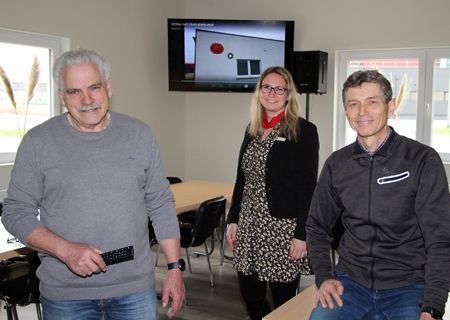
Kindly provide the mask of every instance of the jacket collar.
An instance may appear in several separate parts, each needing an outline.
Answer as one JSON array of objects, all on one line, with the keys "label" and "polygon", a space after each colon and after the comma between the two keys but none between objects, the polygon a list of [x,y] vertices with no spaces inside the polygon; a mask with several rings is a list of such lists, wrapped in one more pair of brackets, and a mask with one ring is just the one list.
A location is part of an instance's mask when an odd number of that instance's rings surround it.
[{"label": "jacket collar", "polygon": [[[385,143],[374,155],[377,155],[386,157],[389,152],[390,147],[393,145],[393,141],[397,138],[398,135],[392,127],[390,126],[391,130],[392,130],[391,134],[388,139]],[[370,156],[359,144],[357,140],[354,143],[354,158],[356,159],[366,157],[370,157]]]}]

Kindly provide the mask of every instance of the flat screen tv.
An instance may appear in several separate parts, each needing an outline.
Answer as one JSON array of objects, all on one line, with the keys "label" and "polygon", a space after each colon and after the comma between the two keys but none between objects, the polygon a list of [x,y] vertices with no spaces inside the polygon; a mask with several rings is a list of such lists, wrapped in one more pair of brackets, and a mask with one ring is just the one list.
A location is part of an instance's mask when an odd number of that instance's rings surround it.
[{"label": "flat screen tv", "polygon": [[169,91],[200,91],[223,92],[253,92],[261,73],[270,66],[283,66],[290,70],[291,56],[293,50],[294,28],[294,21],[260,20],[168,19],[168,51]]}]

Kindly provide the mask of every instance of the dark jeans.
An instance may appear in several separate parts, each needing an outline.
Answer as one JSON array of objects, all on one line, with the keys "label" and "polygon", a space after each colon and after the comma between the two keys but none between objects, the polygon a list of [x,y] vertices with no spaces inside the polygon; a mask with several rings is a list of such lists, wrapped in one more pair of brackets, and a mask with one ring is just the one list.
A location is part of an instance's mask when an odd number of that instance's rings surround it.
[{"label": "dark jeans", "polygon": [[[266,315],[272,311],[272,309],[266,297],[267,285],[267,281],[258,281],[258,274],[246,275],[238,271],[238,277],[241,294],[245,302],[248,313],[252,320],[261,320]],[[297,287],[298,277],[295,281],[286,283],[278,282],[269,282],[269,287],[271,291],[275,308],[280,306],[295,296]]]}]

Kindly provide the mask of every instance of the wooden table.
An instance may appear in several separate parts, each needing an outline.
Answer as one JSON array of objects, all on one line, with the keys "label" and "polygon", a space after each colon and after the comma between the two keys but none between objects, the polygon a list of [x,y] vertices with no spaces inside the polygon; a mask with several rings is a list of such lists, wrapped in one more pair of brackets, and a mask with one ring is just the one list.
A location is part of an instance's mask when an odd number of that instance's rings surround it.
[{"label": "wooden table", "polygon": [[301,292],[293,298],[287,302],[264,317],[263,320],[308,320],[310,314],[312,310],[316,291],[315,285],[311,285],[311,286]]},{"label": "wooden table", "polygon": [[[179,213],[191,210],[196,210],[203,201],[220,196],[224,196],[227,198],[227,202],[230,202],[234,186],[234,184],[214,182],[202,181],[193,180],[177,184],[174,184],[170,186],[175,198],[176,211]],[[7,243],[7,239],[11,236],[5,229],[2,223],[0,223],[0,260],[7,259],[33,251],[31,249],[26,247],[20,243]]]},{"label": "wooden table", "polygon": [[186,211],[198,209],[201,203],[207,200],[221,196],[224,196],[227,200],[228,205],[231,201],[234,184],[228,183],[212,182],[206,181],[193,180],[169,185],[174,195],[176,211],[178,214]]},{"label": "wooden table", "polygon": [[25,254],[32,251],[31,249],[26,247],[21,243],[7,243],[7,238],[12,236],[8,233],[4,227],[2,223],[0,223],[0,260],[10,259],[10,258]]}]

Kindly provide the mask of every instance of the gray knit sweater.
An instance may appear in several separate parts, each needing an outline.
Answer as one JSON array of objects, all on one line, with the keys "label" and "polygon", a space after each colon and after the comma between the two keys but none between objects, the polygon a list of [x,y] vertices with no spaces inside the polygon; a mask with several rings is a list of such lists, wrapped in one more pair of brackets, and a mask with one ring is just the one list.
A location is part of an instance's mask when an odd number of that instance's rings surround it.
[{"label": "gray knit sweater", "polygon": [[[104,299],[149,290],[154,284],[154,263],[149,245],[147,212],[151,216],[158,240],[180,238],[173,196],[164,172],[158,146],[151,129],[143,122],[112,111],[109,126],[101,132],[89,133],[80,132],[70,125],[65,114],[53,118],[29,131],[19,147],[3,209],[2,221],[8,231],[19,238],[24,245],[32,230],[42,225],[58,235],[70,241],[89,244],[106,251],[133,245],[135,254],[134,260],[108,266],[106,272],[83,278],[74,274],[59,259],[40,253],[42,264],[38,271],[41,293],[45,298],[57,300]],[[38,207],[40,211],[40,220],[38,220]]]}]

